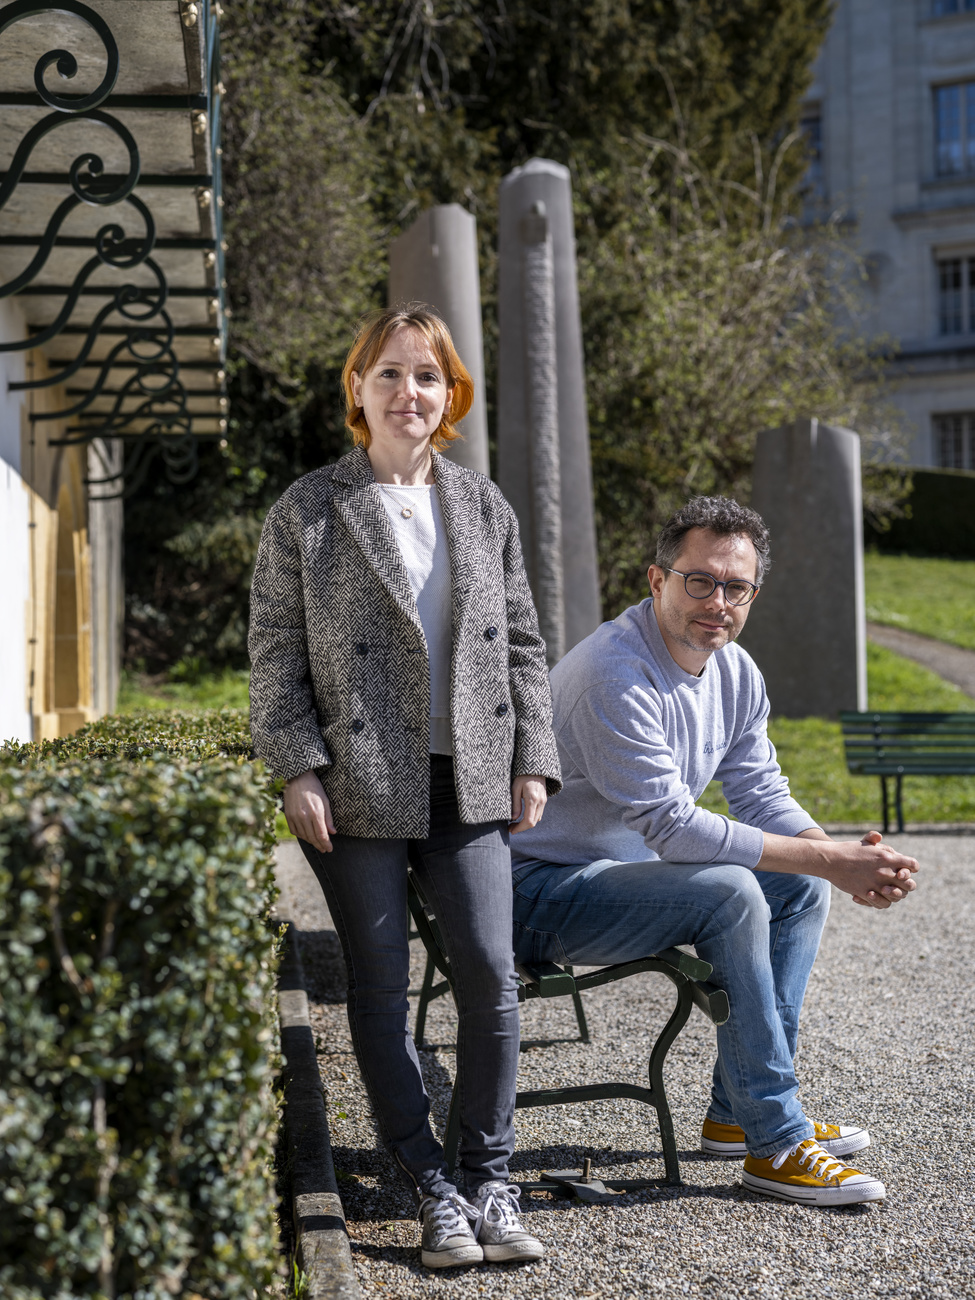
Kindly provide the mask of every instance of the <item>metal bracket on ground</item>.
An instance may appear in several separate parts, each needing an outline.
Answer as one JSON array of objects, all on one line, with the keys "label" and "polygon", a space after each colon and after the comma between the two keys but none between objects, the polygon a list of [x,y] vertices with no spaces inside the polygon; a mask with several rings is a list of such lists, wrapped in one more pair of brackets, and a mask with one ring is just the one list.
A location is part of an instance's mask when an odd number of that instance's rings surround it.
[{"label": "metal bracket on ground", "polygon": [[307,1278],[306,1300],[359,1300],[361,1296],[352,1259],[346,1223],[336,1181],[326,1111],[300,957],[293,926],[289,922],[280,970],[278,999],[283,1053],[286,1059],[285,1122],[291,1174],[292,1205],[296,1237],[296,1262]]},{"label": "metal bracket on ground", "polygon": [[655,1181],[643,1179],[602,1180],[591,1175],[591,1158],[585,1157],[582,1170],[542,1170],[540,1180],[536,1182],[519,1182],[523,1190],[558,1191],[569,1194],[586,1203],[595,1204],[612,1203],[618,1196],[658,1185]]}]

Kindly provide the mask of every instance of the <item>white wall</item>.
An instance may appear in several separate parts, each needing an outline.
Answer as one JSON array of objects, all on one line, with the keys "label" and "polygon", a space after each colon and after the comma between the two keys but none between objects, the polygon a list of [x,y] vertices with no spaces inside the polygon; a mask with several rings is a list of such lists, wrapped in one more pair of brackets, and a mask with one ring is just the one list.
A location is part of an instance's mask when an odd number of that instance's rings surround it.
[{"label": "white wall", "polygon": [[[24,353],[0,352],[0,741],[7,739],[30,740],[31,721],[28,709],[28,617],[30,590],[30,542],[28,494],[21,477],[21,434],[24,400],[23,393],[9,391],[9,383],[24,379]],[[24,339],[26,327],[19,309],[8,300],[0,300],[0,342]]]}]

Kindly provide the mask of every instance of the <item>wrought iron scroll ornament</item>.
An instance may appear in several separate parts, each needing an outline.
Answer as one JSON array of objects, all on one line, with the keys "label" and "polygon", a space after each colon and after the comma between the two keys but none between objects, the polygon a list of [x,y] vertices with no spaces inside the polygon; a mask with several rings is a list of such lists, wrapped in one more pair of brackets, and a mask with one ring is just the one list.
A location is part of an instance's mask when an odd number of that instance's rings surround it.
[{"label": "wrought iron scroll ornament", "polygon": [[[54,211],[29,266],[0,288],[0,299],[21,292],[36,279],[48,261],[64,222],[80,204],[104,208],[125,202],[138,212],[144,224],[144,234],[132,238],[117,221],[101,226],[95,238],[95,255],[79,270],[52,322],[25,340],[0,344],[0,351],[25,351],[55,338],[67,325],[89,277],[102,266],[124,271],[142,265],[153,274],[155,285],[122,284],[93,320],[74,360],[43,378],[13,383],[12,389],[35,390],[60,384],[85,365],[103,327],[111,316],[120,316],[128,327],[122,341],[110,350],[88,392],[80,401],[63,409],[31,414],[35,422],[78,416],[86,423],[68,427],[65,437],[50,441],[55,446],[80,445],[107,438],[134,439],[122,471],[87,481],[94,486],[120,485],[114,496],[128,495],[140,485],[157,455],[161,453],[171,482],[187,482],[196,472],[197,448],[173,342],[173,324],[165,308],[169,289],[163,272],[151,255],[156,241],[156,225],[146,204],[133,192],[139,180],[141,166],[137,142],[125,124],[99,107],[114,90],[119,74],[119,49],[107,21],[81,0],[45,4],[32,0],[17,0],[0,10],[0,36],[17,21],[47,13],[71,13],[95,31],[104,48],[108,68],[98,86],[87,96],[54,94],[44,80],[53,64],[62,79],[70,80],[78,73],[78,61],[72,53],[57,48],[43,55],[35,64],[34,83],[41,101],[54,110],[26,132],[0,185],[0,212],[22,180],[32,151],[43,138],[67,122],[87,120],[111,131],[123,144],[129,160],[126,175],[107,177],[102,156],[90,151],[77,156],[68,171],[72,192]],[[108,413],[87,410],[103,390],[110,371],[121,363],[134,367],[135,374],[124,383]],[[123,410],[127,397],[144,397],[135,408]]]},{"label": "wrought iron scroll ornament", "polygon": [[69,51],[53,50],[42,56],[36,64],[34,79],[36,90],[44,102],[56,110],[70,113],[83,112],[96,108],[112,93],[118,78],[120,66],[118,48],[107,22],[96,12],[78,0],[61,0],[55,4],[39,4],[34,0],[15,0],[0,12],[0,36],[12,25],[24,18],[59,12],[72,14],[80,18],[94,30],[102,42],[107,60],[106,74],[94,91],[84,98],[57,96],[45,86],[44,75],[51,64],[56,64],[58,74],[65,80],[71,80],[78,72],[77,60]]}]

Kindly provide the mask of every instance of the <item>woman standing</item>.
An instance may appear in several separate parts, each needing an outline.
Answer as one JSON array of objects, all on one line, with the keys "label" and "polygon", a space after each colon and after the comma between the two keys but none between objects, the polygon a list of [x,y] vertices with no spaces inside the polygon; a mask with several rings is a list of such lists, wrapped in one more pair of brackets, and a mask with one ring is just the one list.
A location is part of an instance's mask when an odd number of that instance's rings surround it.
[{"label": "woman standing", "polygon": [[[285,814],[320,882],[343,947],[349,978],[348,1011],[356,1057],[385,1142],[419,1199],[423,1263],[431,1268],[471,1262],[538,1259],[544,1250],[517,1220],[517,1187],[508,1183],[519,1041],[517,986],[513,964],[508,834],[537,824],[548,794],[560,789],[544,649],[522,563],[516,519],[493,482],[440,456],[472,402],[473,386],[442,320],[428,309],[415,304],[375,314],[355,339],[342,372],[354,451],[295,482],[270,511],[264,525],[251,593],[251,715],[255,749],[274,774],[285,778]],[[436,912],[455,977],[459,1016],[457,1063],[461,1100],[459,1161],[471,1200],[464,1199],[447,1176],[443,1150],[433,1135],[416,1050],[408,1029],[407,862]]]}]

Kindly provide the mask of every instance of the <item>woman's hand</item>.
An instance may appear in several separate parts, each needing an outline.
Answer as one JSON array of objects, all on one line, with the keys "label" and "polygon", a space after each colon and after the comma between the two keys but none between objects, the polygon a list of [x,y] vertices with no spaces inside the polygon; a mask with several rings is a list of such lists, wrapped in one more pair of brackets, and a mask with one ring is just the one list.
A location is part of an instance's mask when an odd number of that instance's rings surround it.
[{"label": "woman's hand", "polygon": [[284,791],[284,811],[288,827],[295,836],[311,844],[321,852],[332,852],[331,838],[336,832],[328,798],[316,773],[311,770],[287,781]]},{"label": "woman's hand", "polygon": [[512,783],[512,816],[509,831],[515,833],[535,826],[541,818],[547,801],[547,788],[545,778],[533,775],[517,776]]}]

